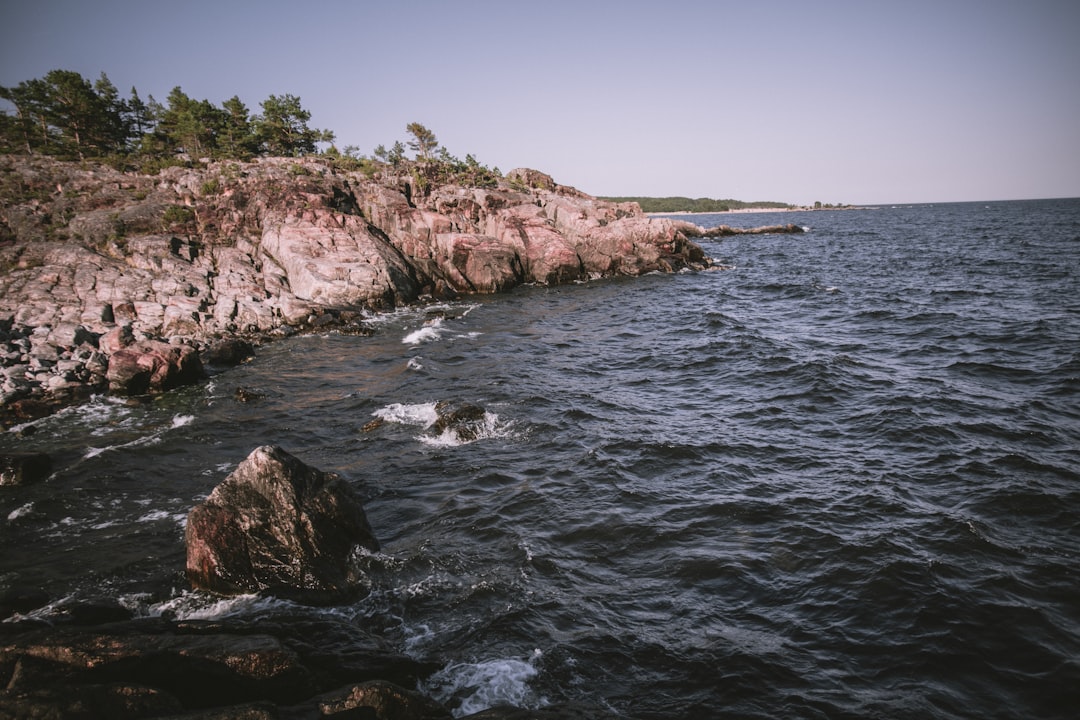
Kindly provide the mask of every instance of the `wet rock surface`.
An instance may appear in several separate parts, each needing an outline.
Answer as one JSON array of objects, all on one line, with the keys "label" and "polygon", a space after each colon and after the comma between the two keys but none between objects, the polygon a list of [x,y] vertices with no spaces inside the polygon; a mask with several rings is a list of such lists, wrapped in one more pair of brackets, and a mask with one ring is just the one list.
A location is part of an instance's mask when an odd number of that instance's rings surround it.
[{"label": "wet rock surface", "polygon": [[356,549],[378,550],[378,546],[358,498],[344,478],[312,468],[278,447],[265,446],[255,449],[212,493],[189,513],[185,533],[187,549],[187,576],[193,587],[223,594],[263,592],[315,604],[342,602],[362,590],[349,561]]}]

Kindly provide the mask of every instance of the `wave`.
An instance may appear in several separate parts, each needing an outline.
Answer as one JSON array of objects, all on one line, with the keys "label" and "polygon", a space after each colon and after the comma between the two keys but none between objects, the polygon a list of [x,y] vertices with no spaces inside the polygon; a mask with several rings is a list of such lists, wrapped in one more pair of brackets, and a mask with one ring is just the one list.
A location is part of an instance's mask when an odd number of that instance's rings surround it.
[{"label": "wave", "polygon": [[213,620],[238,616],[244,616],[275,609],[295,607],[295,603],[270,596],[254,594],[245,594],[226,598],[202,592],[186,590],[174,597],[161,602],[146,604],[146,596],[134,595],[121,597],[120,602],[138,615],[150,617],[168,617],[181,620],[209,619]]},{"label": "wave", "polygon": [[535,648],[529,658],[523,660],[515,657],[501,658],[473,663],[453,663],[437,672],[422,684],[424,692],[451,709],[453,717],[464,717],[500,705],[530,709],[537,709],[549,704],[545,698],[536,694],[529,684],[540,674],[537,666],[543,653]]},{"label": "wave", "polygon": [[437,340],[442,336],[443,332],[442,326],[443,322],[442,318],[435,318],[426,322],[424,326],[407,334],[402,341],[403,344],[416,345]]},{"label": "wave", "polygon": [[166,432],[190,425],[196,420],[195,416],[191,415],[177,414],[172,419],[168,426],[144,436],[138,437],[130,441],[102,447],[91,447],[83,454],[83,459],[90,459],[111,451],[156,444],[161,442],[163,436]]},{"label": "wave", "polygon": [[435,424],[438,419],[437,402],[411,404],[393,403],[375,411],[373,415],[387,422],[409,425],[416,425],[426,428]]}]

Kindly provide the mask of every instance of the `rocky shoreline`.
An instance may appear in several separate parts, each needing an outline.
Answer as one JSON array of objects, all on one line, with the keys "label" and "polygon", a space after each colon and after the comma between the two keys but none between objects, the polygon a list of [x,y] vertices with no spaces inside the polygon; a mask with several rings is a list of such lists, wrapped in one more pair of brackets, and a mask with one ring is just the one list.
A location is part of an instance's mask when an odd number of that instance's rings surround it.
[{"label": "rocky shoreline", "polygon": [[[731,235],[731,228],[707,231],[687,221],[646,217],[637,205],[600,201],[532,170],[514,170],[489,188],[430,184],[419,169],[371,176],[343,170],[324,158],[279,158],[173,167],[151,176],[39,157],[0,157],[0,424],[31,434],[34,420],[102,392],[145,399],[251,358],[260,343],[300,332],[327,330],[364,333],[370,313],[473,293],[497,293],[525,283],[550,284],[710,267],[712,263],[690,238]],[[52,601],[34,589],[8,588],[0,600],[0,717],[367,718],[449,718],[450,711],[409,689],[438,669],[397,654],[374,636],[348,623],[307,615],[264,617],[257,623],[138,618],[118,605],[77,605],[43,623],[32,614]],[[248,476],[232,475],[188,518],[188,576],[193,586],[216,592],[263,592],[320,604],[339,601],[354,592],[348,557],[354,546],[378,547],[360,508],[348,498],[347,484],[286,460],[276,464],[297,473],[286,485],[233,488]],[[0,455],[0,486],[16,486],[47,478],[52,468],[46,455]],[[496,707],[473,718],[611,718],[604,709],[559,706],[535,711]],[[466,433],[475,407],[446,410],[440,420]],[[295,498],[298,504],[270,516],[259,498]],[[241,468],[278,458],[278,450],[260,449]],[[238,557],[235,551],[265,541],[278,544]],[[326,526],[314,516],[338,508]],[[797,232],[796,225],[755,231]]]},{"label": "rocky shoreline", "polygon": [[[362,332],[366,313],[463,294],[500,292],[525,283],[550,284],[709,266],[702,249],[689,240],[697,226],[681,221],[646,217],[637,205],[602,202],[533,170],[513,170],[491,188],[431,184],[416,170],[367,175],[343,170],[324,158],[265,158],[251,162],[210,162],[164,169],[157,175],[126,174],[103,165],[63,162],[45,157],[4,156],[0,161],[0,418],[5,425],[29,421],[97,392],[136,394],[161,391],[201,375],[206,351],[220,339],[242,339],[252,344],[306,330],[337,326]],[[148,366],[154,379],[121,377],[114,367],[118,350],[149,356],[130,364]],[[188,368],[178,374],[168,370],[175,355],[184,355]]]}]

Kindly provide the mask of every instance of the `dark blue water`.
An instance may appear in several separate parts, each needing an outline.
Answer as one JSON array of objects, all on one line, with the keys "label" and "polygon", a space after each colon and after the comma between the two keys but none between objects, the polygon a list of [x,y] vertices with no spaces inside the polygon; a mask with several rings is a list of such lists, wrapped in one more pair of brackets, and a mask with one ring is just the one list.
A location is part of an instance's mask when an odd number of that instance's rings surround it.
[{"label": "dark blue water", "polygon": [[[465,713],[502,700],[534,707],[565,700],[584,700],[636,718],[1070,718],[1080,705],[1080,200],[918,206],[784,215],[698,216],[702,224],[758,225],[792,221],[812,228],[805,236],[740,236],[704,246],[727,269],[542,288],[376,318],[374,336],[299,337],[262,347],[255,361],[193,388],[133,407],[107,398],[38,423],[32,436],[0,436],[0,448],[52,452],[58,472],[44,484],[0,493],[0,586],[42,586],[57,600],[41,614],[62,612],[66,602],[116,597],[139,613],[194,617],[257,614],[280,602],[252,597],[222,602],[184,587],[183,518],[256,445],[275,442],[314,466],[346,474],[360,491],[384,551],[360,558],[372,593],[354,606],[326,610],[379,631],[405,651],[446,668],[422,688]],[[488,429],[475,443],[435,436],[426,426],[438,401],[478,403],[487,409]],[[263,396],[250,404],[232,400],[238,386]],[[365,432],[376,415],[388,422]]]}]

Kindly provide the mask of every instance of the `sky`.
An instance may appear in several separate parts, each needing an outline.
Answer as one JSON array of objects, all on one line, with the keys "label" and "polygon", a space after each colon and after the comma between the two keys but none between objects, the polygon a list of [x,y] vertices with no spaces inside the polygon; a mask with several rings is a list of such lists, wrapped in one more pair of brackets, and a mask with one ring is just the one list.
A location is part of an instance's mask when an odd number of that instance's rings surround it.
[{"label": "sky", "polygon": [[1080,3],[1075,0],[738,0],[618,0],[442,0],[173,1],[147,0],[9,0],[0,5],[0,86],[12,86],[56,69],[73,70],[94,81],[104,71],[125,97],[132,87],[163,102],[173,87],[217,104],[237,94],[254,114],[269,95],[295,94],[312,116],[309,126],[333,130],[339,147],[358,146],[362,154],[407,138],[406,124],[420,121],[455,157],[470,154],[492,168],[532,167],[593,195],[706,197],[808,203],[885,204],[1080,196]]}]

